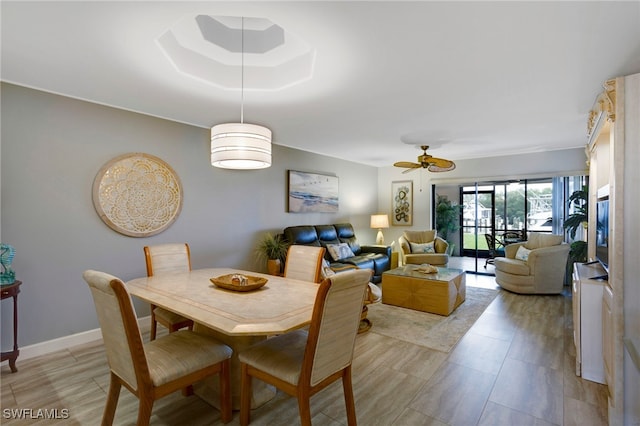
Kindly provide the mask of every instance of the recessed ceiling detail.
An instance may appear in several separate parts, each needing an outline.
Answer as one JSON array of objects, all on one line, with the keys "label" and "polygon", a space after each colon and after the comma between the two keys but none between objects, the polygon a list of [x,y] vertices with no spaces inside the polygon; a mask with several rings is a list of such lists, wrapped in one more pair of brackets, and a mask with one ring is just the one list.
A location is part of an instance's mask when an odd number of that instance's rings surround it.
[{"label": "recessed ceiling detail", "polygon": [[298,84],[312,78],[315,55],[315,51],[302,40],[268,19],[248,17],[244,17],[244,31],[241,17],[232,17],[201,15],[183,17],[157,39],[159,46],[179,72],[225,89],[240,89],[242,84],[242,63],[244,59],[244,90],[278,90]]},{"label": "recessed ceiling detail", "polygon": [[[241,28],[237,29],[226,26],[222,22],[215,18],[207,15],[199,15],[195,18],[204,39],[229,51],[240,54],[243,50],[242,38],[244,37],[244,53],[264,53],[283,45],[285,40],[284,31],[280,26],[276,25],[265,19],[261,20],[271,25],[264,29],[244,29],[244,35]],[[256,17],[252,19],[259,21]]]}]

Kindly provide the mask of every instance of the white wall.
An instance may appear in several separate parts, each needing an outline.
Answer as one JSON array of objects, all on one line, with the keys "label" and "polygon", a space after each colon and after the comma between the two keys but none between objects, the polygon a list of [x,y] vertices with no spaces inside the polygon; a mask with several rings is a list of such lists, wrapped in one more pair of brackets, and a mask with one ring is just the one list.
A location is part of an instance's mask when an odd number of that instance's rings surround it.
[{"label": "white wall", "polygon": [[[432,229],[431,218],[431,188],[433,184],[438,185],[458,184],[519,178],[532,178],[583,175],[588,174],[584,148],[571,149],[529,154],[474,159],[456,161],[456,169],[452,171],[434,174],[422,169],[403,174],[403,169],[394,167],[379,168],[378,177],[378,205],[380,213],[391,213],[391,182],[399,180],[412,180],[414,189],[414,219],[412,227],[392,227],[385,231],[385,241],[389,243],[393,240],[399,238],[406,229]],[[585,141],[576,141],[576,145],[587,142],[585,134]],[[458,201],[455,197],[451,201]]]},{"label": "white wall", "polygon": [[[352,222],[362,243],[375,242],[375,231],[369,228],[369,215],[377,209],[377,168],[273,145],[273,167],[255,171],[233,171],[214,168],[210,165],[209,130],[204,129],[2,83],[1,234],[4,242],[17,248],[13,265],[17,276],[23,283],[19,299],[19,345],[26,346],[96,328],[98,324],[89,291],[81,276],[85,269],[91,268],[108,272],[126,280],[146,275],[143,245],[170,242],[187,242],[191,245],[193,267],[235,267],[253,270],[265,268],[254,261],[254,247],[265,231],[280,232],[288,225]],[[184,196],[182,212],[174,224],[164,232],[148,238],[127,237],[108,228],[96,214],[92,201],[92,183],[99,169],[112,158],[129,152],[142,152],[157,156],[170,164],[182,181]],[[339,177],[340,197],[339,214],[295,214],[286,212],[287,169],[334,174]],[[2,348],[11,347],[11,309],[2,309]],[[146,304],[135,303],[140,317],[149,313]],[[277,144],[277,129],[273,129]]]}]

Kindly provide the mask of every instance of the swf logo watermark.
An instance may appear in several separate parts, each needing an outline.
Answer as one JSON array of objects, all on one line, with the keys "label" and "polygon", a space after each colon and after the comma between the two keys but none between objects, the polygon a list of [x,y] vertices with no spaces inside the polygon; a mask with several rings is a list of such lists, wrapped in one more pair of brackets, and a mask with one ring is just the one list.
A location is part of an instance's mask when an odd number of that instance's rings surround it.
[{"label": "swf logo watermark", "polygon": [[42,420],[57,420],[68,419],[70,416],[69,409],[65,408],[36,408],[38,409],[30,408],[6,408],[2,410],[2,417],[6,419]]}]

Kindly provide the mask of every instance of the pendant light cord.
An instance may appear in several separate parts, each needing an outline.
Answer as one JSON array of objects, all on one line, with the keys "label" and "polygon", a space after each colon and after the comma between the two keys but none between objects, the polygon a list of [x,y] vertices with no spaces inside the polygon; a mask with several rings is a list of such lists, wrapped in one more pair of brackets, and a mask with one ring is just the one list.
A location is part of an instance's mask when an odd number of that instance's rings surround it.
[{"label": "pendant light cord", "polygon": [[243,109],[244,99],[244,17],[241,17],[241,118],[240,122],[243,123],[243,117],[244,113]]}]

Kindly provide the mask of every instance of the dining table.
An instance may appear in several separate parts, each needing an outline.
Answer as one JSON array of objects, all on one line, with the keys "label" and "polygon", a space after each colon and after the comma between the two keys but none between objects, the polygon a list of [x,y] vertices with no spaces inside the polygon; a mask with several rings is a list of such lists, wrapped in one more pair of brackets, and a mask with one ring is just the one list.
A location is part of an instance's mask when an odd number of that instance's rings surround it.
[{"label": "dining table", "polygon": [[[170,272],[129,280],[126,284],[130,294],[149,303],[177,313],[194,321],[194,331],[211,335],[232,348],[231,369],[231,384],[233,407],[238,411],[240,403],[240,365],[237,354],[249,347],[269,337],[304,327],[310,323],[318,285],[310,282],[230,268],[206,268],[183,272]],[[229,275],[239,275],[252,278],[264,278],[268,281],[263,287],[249,291],[239,291],[217,286],[210,279]],[[218,406],[218,377],[214,376],[194,386],[194,392],[213,406]],[[275,397],[276,389],[255,379],[252,388],[252,408],[257,408]]]}]

